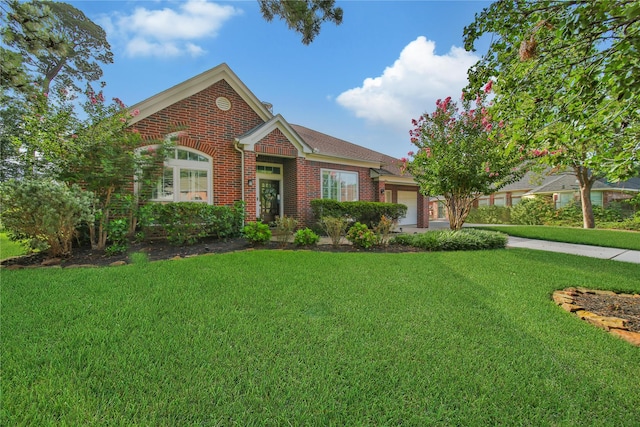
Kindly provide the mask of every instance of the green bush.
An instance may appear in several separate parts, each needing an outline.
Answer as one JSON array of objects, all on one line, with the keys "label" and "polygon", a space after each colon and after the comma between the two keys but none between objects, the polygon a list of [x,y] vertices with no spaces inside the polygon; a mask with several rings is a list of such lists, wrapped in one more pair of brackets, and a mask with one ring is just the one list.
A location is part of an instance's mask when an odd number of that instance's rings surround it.
[{"label": "green bush", "polygon": [[264,244],[270,241],[272,237],[272,233],[268,225],[261,222],[261,220],[257,220],[259,221],[250,222],[245,225],[242,233],[244,238],[248,240],[252,245]]},{"label": "green bush", "polygon": [[294,239],[294,243],[299,246],[311,246],[316,244],[319,242],[320,238],[314,231],[309,228],[299,229],[295,234]]},{"label": "green bush", "polygon": [[123,218],[119,218],[117,219],[111,219],[107,224],[107,233],[109,237],[110,244],[104,251],[109,255],[113,255],[126,252],[128,248],[129,220]]},{"label": "green bush", "polygon": [[340,202],[329,199],[317,199],[311,201],[311,205],[315,218],[332,217],[346,217],[355,222],[359,222],[365,224],[370,228],[375,227],[380,221],[383,216],[396,221],[406,216],[407,206],[402,204],[362,201]]},{"label": "green bush", "polygon": [[83,222],[88,223],[94,221],[93,204],[94,198],[92,193],[84,191],[78,186],[69,186],[49,180],[36,180],[8,181],[0,185],[0,221],[12,240],[30,240],[32,247],[42,244],[46,245],[51,256],[65,256],[70,254],[72,250],[72,242],[77,233],[78,226]]},{"label": "green bush", "polygon": [[449,230],[441,230],[411,235],[403,234],[397,236],[393,238],[392,243],[416,247],[429,251],[479,250],[490,249],[498,249],[505,248],[508,240],[508,236],[502,233],[490,231],[473,229],[462,229],[457,231]]},{"label": "green bush", "polygon": [[367,249],[371,247],[378,243],[378,238],[374,232],[368,228],[366,224],[356,222],[349,230],[346,235],[347,240],[348,240],[356,247]]},{"label": "green bush", "polygon": [[511,208],[510,218],[512,224],[527,225],[541,225],[549,223],[553,219],[555,212],[552,200],[549,198],[535,196],[534,198],[524,198],[516,205]]},{"label": "green bush", "polygon": [[212,237],[221,238],[239,236],[244,216],[244,204],[238,201],[233,207],[223,206],[214,206],[196,202],[178,202],[165,204],[155,203],[149,203],[141,207],[138,211],[138,224],[142,233],[136,236],[146,238],[154,236],[164,237],[171,243],[177,245],[192,244],[204,237]]},{"label": "green bush", "polygon": [[465,222],[477,224],[507,224],[511,222],[510,215],[511,211],[509,207],[501,206],[482,206],[477,208],[472,208],[467,217]]}]

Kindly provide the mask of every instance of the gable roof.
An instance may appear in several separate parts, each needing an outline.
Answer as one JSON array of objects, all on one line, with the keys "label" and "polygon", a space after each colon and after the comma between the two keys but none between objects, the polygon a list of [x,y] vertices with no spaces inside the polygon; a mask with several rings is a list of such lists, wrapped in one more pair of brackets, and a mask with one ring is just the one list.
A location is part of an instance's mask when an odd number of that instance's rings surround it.
[{"label": "gable roof", "polygon": [[400,160],[384,154],[350,142],[316,131],[303,126],[291,124],[291,126],[304,141],[309,146],[312,148],[314,154],[350,160],[363,160],[375,164],[373,168],[377,171],[379,175],[401,175],[400,166]]},{"label": "gable roof", "polygon": [[286,120],[279,114],[278,114],[267,122],[258,126],[241,136],[235,139],[238,143],[251,151],[255,151],[254,146],[275,129],[279,129],[293,145],[297,148],[299,155],[308,154],[313,152],[313,148],[306,143]]},{"label": "gable roof", "polygon": [[234,90],[258,115],[262,120],[266,121],[270,120],[273,116],[269,110],[248,88],[229,67],[225,62],[215,67],[144,100],[130,107],[130,110],[139,110],[139,114],[131,119],[130,123],[134,124],[141,120],[150,116],[157,112],[191,96],[202,91],[221,80],[225,80]]}]

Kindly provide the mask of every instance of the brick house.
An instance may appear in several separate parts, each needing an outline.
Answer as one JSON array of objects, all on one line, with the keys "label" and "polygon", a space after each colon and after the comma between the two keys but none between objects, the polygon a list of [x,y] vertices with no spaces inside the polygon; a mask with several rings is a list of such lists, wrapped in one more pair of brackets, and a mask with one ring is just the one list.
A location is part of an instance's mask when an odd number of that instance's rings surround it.
[{"label": "brick house", "polygon": [[226,64],[222,64],[130,107],[140,112],[130,123],[147,140],[176,139],[176,150],[166,161],[163,175],[152,190],[152,200],[161,202],[196,201],[217,205],[230,205],[239,200],[245,200],[248,220],[259,218],[269,222],[279,215],[295,216],[302,224],[311,225],[314,220],[310,205],[312,199],[327,198],[341,200],[382,201],[407,204],[407,217],[401,220],[401,225],[428,227],[428,199],[419,193],[417,185],[410,176],[400,174],[397,159],[352,143],[297,125],[290,124],[279,114],[273,114],[269,104],[261,102]]}]

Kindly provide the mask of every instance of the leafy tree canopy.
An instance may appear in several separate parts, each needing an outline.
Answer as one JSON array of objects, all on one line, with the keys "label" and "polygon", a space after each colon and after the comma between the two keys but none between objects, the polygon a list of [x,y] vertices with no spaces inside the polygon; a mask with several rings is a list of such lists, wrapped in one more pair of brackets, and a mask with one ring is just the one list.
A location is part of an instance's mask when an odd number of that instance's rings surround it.
[{"label": "leafy tree canopy", "polygon": [[276,15],[286,22],[289,28],[302,35],[302,42],[306,45],[310,44],[320,32],[322,23],[326,21],[332,22],[339,26],[342,23],[343,11],[340,7],[335,7],[335,0],[258,0],[263,17],[270,22]]},{"label": "leafy tree canopy", "polygon": [[[439,196],[444,199],[451,229],[461,228],[474,202],[482,195],[487,195],[521,178],[526,171],[526,164],[530,154],[524,150],[505,151],[505,122],[495,120],[490,114],[485,93],[474,101],[462,101],[462,110],[449,98],[437,101],[437,108],[433,113],[424,115],[413,121],[414,129],[410,131],[411,140],[418,150],[409,153],[410,159],[403,159],[405,166],[419,185],[422,193],[428,196]],[[486,87],[487,94],[491,89],[491,82]]]},{"label": "leafy tree canopy", "polygon": [[49,92],[51,83],[57,76],[59,86],[79,90],[76,82],[84,80],[90,82],[99,80],[102,76],[101,64],[113,63],[113,57],[104,30],[89,19],[81,11],[66,3],[45,1],[33,1],[22,3],[15,0],[6,0],[2,6],[2,18],[6,24],[2,33],[2,58],[8,61],[7,74],[1,81],[3,88],[23,89],[28,82],[36,82],[45,93]]},{"label": "leafy tree canopy", "polygon": [[637,174],[640,166],[638,158],[640,123],[640,77],[629,74],[625,66],[638,70],[640,31],[638,1],[499,1],[486,8],[465,31],[466,48],[470,49],[482,34],[491,33],[494,37],[488,52],[469,73],[471,87],[491,77],[496,79],[496,96],[493,114],[511,124],[507,130],[510,150],[522,145],[544,154],[540,161],[558,170],[572,169],[579,181],[585,227],[594,227],[590,195],[591,186],[599,178],[606,177],[612,180],[623,179]]}]

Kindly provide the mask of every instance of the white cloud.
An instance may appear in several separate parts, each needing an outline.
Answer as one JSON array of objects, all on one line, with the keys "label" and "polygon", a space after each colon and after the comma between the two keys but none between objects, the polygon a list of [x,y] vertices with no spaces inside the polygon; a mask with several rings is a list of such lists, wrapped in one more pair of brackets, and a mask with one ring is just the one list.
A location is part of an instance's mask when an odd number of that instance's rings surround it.
[{"label": "white cloud", "polygon": [[358,117],[363,118],[371,122],[406,132],[411,127],[411,119],[416,118],[425,112],[432,112],[435,108],[435,100],[449,96],[455,99],[459,98],[463,89],[467,84],[467,69],[480,59],[471,53],[454,46],[444,55],[435,55],[435,43],[421,36],[405,47],[393,65],[386,68],[381,76],[365,79],[362,86],[348,90],[340,94],[336,99],[339,104],[352,112]]},{"label": "white cloud", "polygon": [[216,37],[223,24],[234,16],[241,14],[242,10],[228,5],[224,6],[205,0],[189,0],[183,3],[179,3],[177,8],[148,9],[144,7],[137,7],[130,15],[117,14],[101,20],[101,24],[108,32],[124,41],[126,55],[133,57],[143,56],[172,57],[187,55],[192,57],[201,55],[206,52],[199,43],[203,39]]}]

